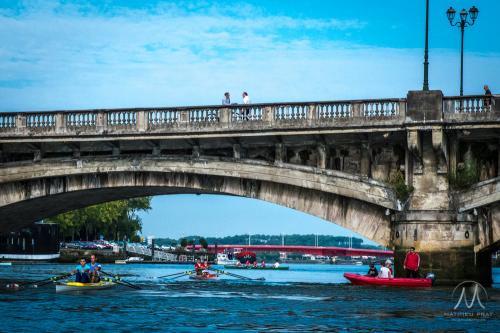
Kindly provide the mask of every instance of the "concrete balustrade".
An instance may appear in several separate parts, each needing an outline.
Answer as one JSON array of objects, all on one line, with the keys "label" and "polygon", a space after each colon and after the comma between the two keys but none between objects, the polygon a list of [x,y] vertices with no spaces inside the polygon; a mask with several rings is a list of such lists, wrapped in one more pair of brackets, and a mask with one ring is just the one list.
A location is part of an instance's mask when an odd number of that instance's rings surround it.
[{"label": "concrete balustrade", "polygon": [[[380,125],[389,125],[400,126],[409,121],[405,120],[407,105],[406,99],[375,99],[373,100],[354,100],[321,102],[257,104],[245,105],[131,109],[94,110],[39,112],[0,113],[0,135],[9,137],[24,136],[43,136],[47,134],[90,136],[105,133],[109,135],[132,135],[145,132],[158,133],[186,132],[210,129],[216,131],[240,129],[257,130],[279,128],[310,128],[330,126],[352,127],[368,127]],[[500,120],[500,97],[496,96],[489,98],[482,96],[465,96],[463,97],[443,97],[442,115],[445,121],[469,121],[475,118]]]}]

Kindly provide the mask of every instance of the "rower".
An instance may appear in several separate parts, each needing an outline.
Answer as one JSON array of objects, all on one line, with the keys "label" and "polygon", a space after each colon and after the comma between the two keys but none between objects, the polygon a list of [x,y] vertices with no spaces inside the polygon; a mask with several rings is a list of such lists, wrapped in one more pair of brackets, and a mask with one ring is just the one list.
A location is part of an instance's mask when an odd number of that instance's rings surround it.
[{"label": "rower", "polygon": [[247,268],[250,267],[250,262],[248,259],[245,264]]},{"label": "rower", "polygon": [[196,261],[195,265],[194,266],[195,272],[196,270],[196,275],[201,276],[203,272],[203,265],[199,257]]},{"label": "rower", "polygon": [[82,258],[79,262],[79,266],[78,264],[73,271],[74,274],[75,272],[75,282],[87,283],[91,282],[90,281],[89,273],[90,267],[86,262],[86,260]]},{"label": "rower", "polygon": [[89,272],[90,276],[90,279],[92,283],[98,283],[100,280],[100,272],[102,268],[100,264],[96,262],[96,257],[93,253],[90,258],[90,262],[89,266],[90,268]]},{"label": "rower", "polygon": [[253,267],[256,268],[257,268],[258,265],[256,259],[253,263]]},{"label": "rower", "polygon": [[279,268],[280,264],[278,261],[276,261],[273,266],[275,268]]},{"label": "rower", "polygon": [[209,274],[209,272],[205,270],[208,270],[210,266],[208,262],[208,260],[205,260],[202,264],[203,274],[204,276],[208,276]]},{"label": "rower", "polygon": [[266,267],[266,265],[264,260],[262,260],[261,263],[261,267],[264,268]]}]

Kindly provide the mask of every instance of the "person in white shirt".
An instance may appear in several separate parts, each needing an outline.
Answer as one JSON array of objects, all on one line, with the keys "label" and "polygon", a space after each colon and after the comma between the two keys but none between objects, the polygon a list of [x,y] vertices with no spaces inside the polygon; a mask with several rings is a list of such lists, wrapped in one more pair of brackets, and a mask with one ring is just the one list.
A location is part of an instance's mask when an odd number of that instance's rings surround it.
[{"label": "person in white shirt", "polygon": [[[250,104],[251,102],[250,98],[247,92],[243,92],[242,95],[243,100],[243,104]],[[245,108],[243,109],[243,113],[242,115],[244,120],[248,121],[249,120],[249,116],[250,110],[249,108]]]},{"label": "person in white shirt", "polygon": [[278,261],[276,261],[273,266],[274,268],[278,268],[280,265]]},{"label": "person in white shirt", "polygon": [[380,269],[378,277],[381,278],[386,278],[390,279],[392,278],[392,274],[390,268],[390,262],[389,264],[387,261],[385,266],[380,268]]}]

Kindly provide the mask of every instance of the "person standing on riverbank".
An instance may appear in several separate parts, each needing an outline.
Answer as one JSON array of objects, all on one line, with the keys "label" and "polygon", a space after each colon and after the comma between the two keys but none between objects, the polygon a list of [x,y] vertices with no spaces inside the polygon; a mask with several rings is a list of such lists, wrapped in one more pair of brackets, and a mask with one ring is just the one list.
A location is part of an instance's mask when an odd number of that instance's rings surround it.
[{"label": "person standing on riverbank", "polygon": [[406,272],[406,277],[409,278],[418,278],[419,276],[419,271],[418,273],[420,262],[420,257],[418,253],[416,252],[414,247],[411,247],[409,251],[406,255],[404,263],[404,268]]}]

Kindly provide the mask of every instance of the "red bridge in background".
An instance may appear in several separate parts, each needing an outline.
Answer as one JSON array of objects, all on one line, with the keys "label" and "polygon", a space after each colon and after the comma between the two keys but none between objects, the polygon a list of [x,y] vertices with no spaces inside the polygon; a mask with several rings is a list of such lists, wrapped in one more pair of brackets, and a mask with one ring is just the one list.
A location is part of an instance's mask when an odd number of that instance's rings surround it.
[{"label": "red bridge in background", "polygon": [[[352,248],[330,247],[302,246],[262,245],[208,245],[208,251],[212,253],[216,252],[221,253],[228,249],[240,249],[255,252],[275,252],[298,253],[320,256],[369,256],[388,257],[393,256],[393,251],[385,250],[376,250]],[[195,249],[199,250],[201,246],[196,244]]]}]

